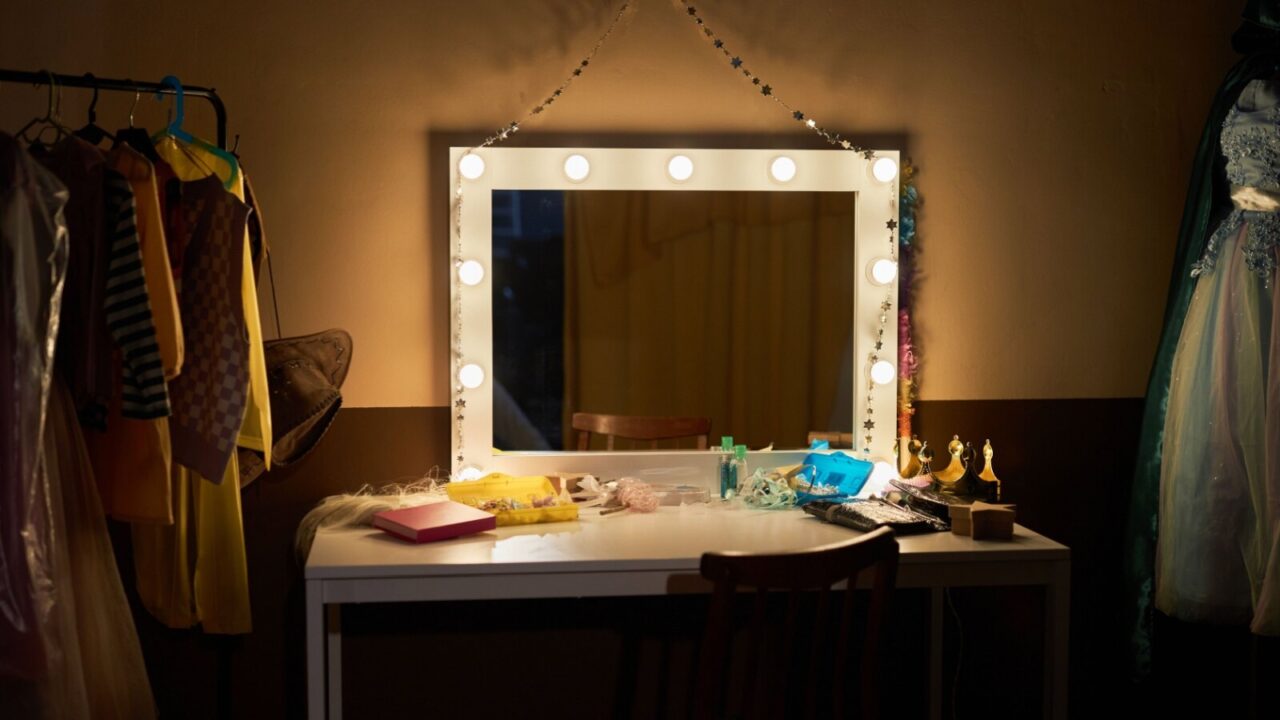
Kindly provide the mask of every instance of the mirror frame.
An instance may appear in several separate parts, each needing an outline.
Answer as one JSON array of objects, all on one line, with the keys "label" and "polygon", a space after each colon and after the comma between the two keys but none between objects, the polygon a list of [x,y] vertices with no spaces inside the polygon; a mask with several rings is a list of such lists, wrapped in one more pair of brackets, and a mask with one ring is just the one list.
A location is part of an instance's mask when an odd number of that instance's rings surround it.
[{"label": "mirror frame", "polygon": [[[714,467],[714,453],[692,450],[588,452],[564,451],[494,451],[492,431],[492,190],[670,190],[848,192],[855,195],[854,326],[853,428],[856,437],[871,436],[868,457],[896,464],[898,337],[898,278],[888,285],[874,285],[866,268],[873,259],[890,256],[897,260],[900,164],[898,151],[875,151],[868,156],[847,150],[551,148],[450,148],[450,357],[451,464],[454,477],[464,479],[495,471],[521,475],[576,471],[618,476],[673,465]],[[870,363],[882,324],[884,332],[880,357],[894,364],[894,381],[873,387],[869,406],[864,390],[870,387]],[[668,161],[679,154],[691,158],[694,170],[688,180],[676,181],[667,174]],[[590,164],[589,175],[578,182],[567,178],[564,161],[572,155],[584,155]],[[796,172],[786,183],[774,179],[769,167],[781,155],[795,160]],[[458,277],[462,262],[479,261],[485,275],[477,285],[464,285]],[[469,154],[484,160],[484,171],[472,180],[459,175],[459,162]],[[890,157],[899,170],[889,182],[877,180],[871,171],[874,161]],[[478,387],[465,388],[458,379],[460,369],[477,364],[486,376]],[[803,451],[768,452],[773,465],[795,462]],[[892,302],[887,322],[880,322],[886,297]],[[864,429],[864,419],[875,419],[874,428]]]}]

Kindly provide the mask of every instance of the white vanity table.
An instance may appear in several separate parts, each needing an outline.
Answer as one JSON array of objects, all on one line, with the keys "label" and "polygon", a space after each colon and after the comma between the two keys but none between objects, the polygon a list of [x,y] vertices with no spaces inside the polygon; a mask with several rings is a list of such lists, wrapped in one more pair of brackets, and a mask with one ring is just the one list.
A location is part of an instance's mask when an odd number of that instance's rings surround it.
[{"label": "white vanity table", "polygon": [[[412,545],[371,529],[319,531],[306,564],[308,707],[312,719],[341,717],[342,697],[341,631],[338,608],[345,603],[402,602],[528,598],[640,596],[709,591],[697,572],[703,552],[727,550],[772,551],[799,550],[847,539],[853,531],[817,520],[797,510],[773,511],[734,509],[713,505],[662,509],[651,515],[628,513],[603,517],[588,509],[577,522],[506,527],[445,542]],[[1013,541],[979,541],[945,532],[898,538],[901,548],[898,587],[931,589],[930,717],[941,718],[943,589],[950,587],[1037,585],[1046,588],[1044,714],[1048,718],[1066,718],[1070,564],[1069,548],[1017,525]]]},{"label": "white vanity table", "polygon": [[[465,480],[496,471],[520,476],[585,471],[607,480],[629,475],[657,483],[713,484],[716,458],[709,452],[551,452],[499,444],[495,420],[525,419],[523,410],[542,408],[541,437],[561,435],[561,419],[574,412],[712,417],[716,437],[751,423],[738,411],[749,405],[767,417],[800,397],[795,379],[821,387],[805,396],[809,408],[784,429],[753,421],[761,445],[815,430],[854,431],[861,454],[892,463],[896,432],[898,153],[828,150],[482,148],[451,149],[450,352],[451,467],[454,479]],[[702,553],[714,551],[798,551],[846,539],[852,531],[816,520],[798,510],[755,511],[715,504],[602,517],[587,509],[576,522],[506,527],[441,543],[410,545],[372,529],[319,531],[306,564],[309,716],[341,716],[341,634],[338,607],[345,603],[660,595],[709,590],[697,574]],[[532,379],[568,377],[568,350],[589,347],[588,359],[615,341],[610,323],[635,322],[635,309],[663,305],[652,300],[605,314],[606,322],[576,338],[555,323],[571,305],[541,307],[551,329],[530,341],[522,310],[568,295],[574,248],[601,268],[614,269],[596,257],[612,246],[688,270],[693,246],[735,252],[767,245],[771,254],[752,261],[770,272],[737,272],[728,284],[732,305],[690,300],[658,310],[647,321],[661,330],[679,312],[701,312],[673,340],[657,344],[675,372],[701,371],[680,393],[665,375],[634,407],[553,384],[530,399],[517,396],[501,368],[538,368]],[[930,714],[940,718],[942,592],[949,587],[1038,585],[1046,588],[1044,716],[1066,718],[1070,563],[1069,549],[1020,526],[1012,542],[985,542],[945,533],[900,538],[899,587],[931,589]],[[766,326],[758,316],[771,312],[782,333],[753,347],[795,349],[791,328],[819,312],[781,306],[782,299],[817,286],[820,276],[827,285],[814,308],[838,308],[848,328],[825,324],[813,332],[812,363],[740,373],[729,390],[706,391],[754,346],[740,344],[737,353],[679,354],[713,333],[725,334],[725,315],[736,314],[739,331]],[[540,245],[517,229],[510,193],[530,192],[537,201],[566,192],[634,193],[642,213],[599,213],[626,222],[580,228],[571,245],[567,217],[580,217],[590,200],[576,196],[548,214],[559,221],[560,244]],[[688,199],[717,193],[750,193],[758,205],[745,211],[737,233],[723,233],[723,224],[661,237],[637,234],[660,220],[698,218],[699,209],[662,215],[650,194],[684,190]],[[807,193],[844,207],[843,225],[791,225],[792,233],[777,233],[776,193]],[[512,276],[512,258],[561,260],[555,272],[533,271],[533,296],[521,296]],[[656,286],[631,269],[583,276],[606,296],[613,283]],[[805,451],[750,453],[750,468],[800,463]],[[631,382],[621,361],[594,380],[609,389]],[[639,363],[653,362],[653,343],[630,354]],[[802,271],[781,272],[786,260],[803,255]],[[566,279],[564,293],[543,281],[558,272]],[[495,337],[500,306],[510,336]],[[533,356],[558,362],[563,349],[564,366],[534,363]],[[838,344],[818,344],[822,333],[834,333]],[[765,302],[739,304],[749,294]],[[700,394],[707,407],[688,406]],[[631,245],[607,242],[624,236]]]}]

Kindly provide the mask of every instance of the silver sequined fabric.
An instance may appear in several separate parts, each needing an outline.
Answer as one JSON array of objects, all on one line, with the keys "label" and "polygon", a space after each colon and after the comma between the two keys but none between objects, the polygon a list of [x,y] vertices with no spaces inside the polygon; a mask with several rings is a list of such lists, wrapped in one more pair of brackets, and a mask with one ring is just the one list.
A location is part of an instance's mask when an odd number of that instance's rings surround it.
[{"label": "silver sequined fabric", "polygon": [[[1256,188],[1272,192],[1280,190],[1280,97],[1274,84],[1263,80],[1253,80],[1245,87],[1224,121],[1220,141],[1223,154],[1226,159],[1226,175],[1233,185]],[[1269,285],[1276,269],[1276,248],[1280,246],[1280,217],[1277,213],[1246,210],[1237,207],[1213,233],[1200,260],[1193,265],[1192,276],[1213,271],[1225,238],[1245,227],[1246,238],[1241,247],[1248,268]]]}]

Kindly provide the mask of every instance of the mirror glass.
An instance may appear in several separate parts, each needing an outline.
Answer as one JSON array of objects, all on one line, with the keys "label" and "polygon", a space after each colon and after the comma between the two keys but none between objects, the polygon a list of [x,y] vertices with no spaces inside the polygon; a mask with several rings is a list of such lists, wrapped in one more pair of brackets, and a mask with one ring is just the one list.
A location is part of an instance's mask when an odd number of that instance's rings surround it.
[{"label": "mirror glass", "polygon": [[[854,192],[787,192],[580,190],[492,190],[493,444],[502,451],[578,450],[573,413],[708,418],[712,445],[724,434],[751,447],[798,448],[806,446],[809,433],[853,430]],[[659,449],[695,447],[687,441],[659,443]],[[604,449],[602,438],[595,437],[588,449]]]}]

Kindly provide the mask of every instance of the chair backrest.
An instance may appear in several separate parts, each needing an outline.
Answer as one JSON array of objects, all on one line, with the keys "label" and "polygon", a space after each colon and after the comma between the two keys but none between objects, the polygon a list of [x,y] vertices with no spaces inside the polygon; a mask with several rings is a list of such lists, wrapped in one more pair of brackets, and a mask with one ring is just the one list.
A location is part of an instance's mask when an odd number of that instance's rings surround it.
[{"label": "chair backrest", "polygon": [[808,434],[808,442],[811,447],[815,440],[824,440],[829,443],[829,447],[833,449],[842,448],[854,448],[854,435],[850,432],[828,431],[810,431]]},{"label": "chair backrest", "polygon": [[615,450],[615,437],[649,443],[651,449],[656,449],[660,440],[665,440],[696,437],[697,449],[707,449],[710,437],[711,420],[705,417],[662,417],[615,415],[578,412],[572,415],[572,427],[577,431],[577,450],[588,451],[592,433],[606,436],[606,450]]},{"label": "chair backrest", "polygon": [[[899,547],[890,528],[883,528],[844,542],[796,553],[771,554],[707,553],[701,559],[701,575],[715,584],[701,652],[694,702],[694,717],[725,717],[728,713],[726,689],[741,686],[741,712],[744,717],[847,717],[845,693],[849,654],[855,635],[855,586],[862,571],[876,568],[863,638],[858,701],[864,718],[879,717],[875,665],[881,649],[881,629],[896,579]],[[728,663],[744,656],[734,652],[733,608],[739,588],[755,589],[750,624],[745,633],[747,651],[744,664]],[[789,591],[783,624],[766,622],[769,590]],[[832,586],[844,580],[848,583],[837,617],[831,614]],[[726,663],[745,671],[738,685],[727,681]],[[812,599],[813,610],[800,616]]]}]

